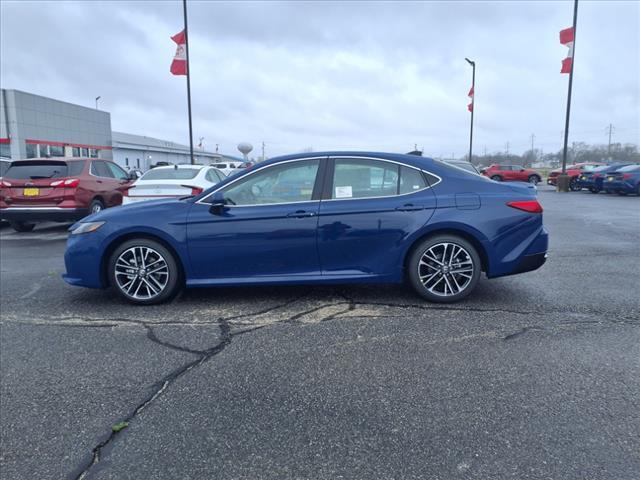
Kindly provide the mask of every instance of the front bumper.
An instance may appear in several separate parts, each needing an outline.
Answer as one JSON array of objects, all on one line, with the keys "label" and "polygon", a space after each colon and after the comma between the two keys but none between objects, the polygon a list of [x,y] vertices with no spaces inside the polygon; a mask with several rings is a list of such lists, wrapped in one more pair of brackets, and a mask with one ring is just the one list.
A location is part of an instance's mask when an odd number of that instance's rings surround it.
[{"label": "front bumper", "polygon": [[75,221],[85,217],[89,214],[89,210],[85,208],[72,208],[50,207],[8,207],[0,209],[0,219],[11,221],[54,221],[58,222]]}]

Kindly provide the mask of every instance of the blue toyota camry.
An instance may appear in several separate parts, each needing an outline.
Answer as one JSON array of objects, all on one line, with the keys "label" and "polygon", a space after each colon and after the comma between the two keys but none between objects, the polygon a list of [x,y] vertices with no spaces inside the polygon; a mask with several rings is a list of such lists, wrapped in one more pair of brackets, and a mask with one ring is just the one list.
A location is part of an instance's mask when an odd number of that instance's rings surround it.
[{"label": "blue toyota camry", "polygon": [[362,152],[328,152],[293,155],[270,160],[230,177],[197,196],[147,202],[108,209],[87,217],[72,226],[65,255],[66,271],[62,278],[73,285],[95,288],[112,288],[131,303],[152,304],[168,300],[182,288],[220,285],[388,283],[409,282],[420,296],[435,302],[453,302],[468,296],[478,283],[482,271],[490,278],[537,270],[545,261],[548,242],[535,186],[519,182],[501,183],[436,160],[410,155]]}]

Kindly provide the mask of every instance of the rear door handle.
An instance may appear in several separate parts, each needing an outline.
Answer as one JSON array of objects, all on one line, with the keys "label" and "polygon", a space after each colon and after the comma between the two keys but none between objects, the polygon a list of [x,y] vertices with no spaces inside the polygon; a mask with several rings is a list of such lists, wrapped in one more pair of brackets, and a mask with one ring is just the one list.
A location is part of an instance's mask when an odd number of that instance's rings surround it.
[{"label": "rear door handle", "polygon": [[287,217],[296,218],[304,218],[311,217],[315,216],[315,213],[302,210],[298,210],[298,211],[287,214]]},{"label": "rear door handle", "polygon": [[395,210],[402,211],[414,211],[423,210],[425,207],[423,205],[405,204],[406,205],[399,206],[395,208]]}]

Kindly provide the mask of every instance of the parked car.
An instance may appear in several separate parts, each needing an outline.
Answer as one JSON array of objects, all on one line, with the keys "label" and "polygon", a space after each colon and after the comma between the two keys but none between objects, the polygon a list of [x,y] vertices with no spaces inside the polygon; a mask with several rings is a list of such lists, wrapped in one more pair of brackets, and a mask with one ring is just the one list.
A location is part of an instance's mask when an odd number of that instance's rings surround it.
[{"label": "parked car", "polygon": [[213,167],[200,165],[182,164],[173,166],[157,167],[147,172],[133,183],[124,193],[123,204],[174,197],[177,198],[192,195],[196,195],[218,183],[226,177],[221,171]]},{"label": "parked car", "polygon": [[640,164],[634,164],[622,167],[614,172],[608,173],[603,183],[603,189],[623,195],[630,193],[634,193],[640,196]]},{"label": "parked car", "polygon": [[106,208],[122,204],[122,192],[131,184],[131,178],[123,169],[113,162],[99,159],[68,159],[34,159],[13,161],[0,182],[0,218],[8,220],[17,232],[32,231],[37,221],[73,221],[84,217],[90,213],[96,213]]},{"label": "parked car", "polygon": [[518,183],[499,183],[432,159],[400,154],[356,152],[303,153],[269,160],[226,179],[197,196],[125,206],[91,215],[72,226],[65,255],[65,279],[69,284],[94,288],[112,287],[120,296],[136,304],[151,304],[169,300],[182,286],[193,287],[220,285],[366,283],[400,283],[407,280],[421,297],[434,302],[453,302],[468,296],[478,283],[482,270],[490,279],[537,269],[545,262],[548,241],[535,186]]},{"label": "parked car", "polygon": [[597,167],[590,171],[585,171],[581,173],[576,184],[580,188],[585,188],[594,193],[599,193],[603,188],[604,179],[608,174],[630,164],[626,163],[616,163],[613,164]]},{"label": "parked car", "polygon": [[210,165],[222,171],[226,176],[228,176],[242,169],[242,162],[225,162],[223,163],[214,163]]},{"label": "parked car", "polygon": [[[578,184],[578,178],[582,173],[591,171],[598,167],[606,165],[606,164],[599,162],[586,162],[582,163],[578,163],[566,166],[566,172],[570,179],[570,183],[569,187],[571,191],[578,191],[582,189]],[[555,169],[550,172],[547,181],[547,185],[557,186],[557,177],[561,174],[561,169]]]},{"label": "parked car", "polygon": [[531,183],[535,185],[541,181],[541,174],[535,170],[516,165],[504,165],[492,164],[481,173],[495,181],[522,181]]}]

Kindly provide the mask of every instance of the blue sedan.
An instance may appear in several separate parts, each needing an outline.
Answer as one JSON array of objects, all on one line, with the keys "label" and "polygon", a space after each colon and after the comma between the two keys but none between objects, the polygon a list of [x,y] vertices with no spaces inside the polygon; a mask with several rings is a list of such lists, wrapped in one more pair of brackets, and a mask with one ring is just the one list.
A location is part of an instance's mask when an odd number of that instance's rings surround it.
[{"label": "blue sedan", "polygon": [[608,174],[603,183],[604,187],[607,191],[615,192],[621,195],[626,195],[629,193],[634,193],[640,196],[640,164],[632,164],[618,169],[613,172]]},{"label": "blue sedan", "polygon": [[468,296],[477,285],[482,271],[490,278],[537,270],[545,261],[548,242],[535,186],[519,182],[501,183],[433,159],[401,154],[357,152],[330,152],[286,156],[267,161],[228,178],[198,196],[146,202],[104,210],[72,225],[65,256],[66,272],[63,277],[69,284],[94,288],[111,287],[126,300],[139,304],[154,304],[171,299],[181,288],[223,285],[391,283],[409,282],[424,299],[436,302],[453,302]]},{"label": "blue sedan", "polygon": [[[590,171],[583,172],[578,178],[577,185],[581,188],[586,188],[592,193],[599,193],[604,187],[604,181],[608,174],[614,172],[623,167],[629,165],[629,163],[614,163],[612,164],[598,167]],[[606,193],[610,193],[608,190]]]}]

